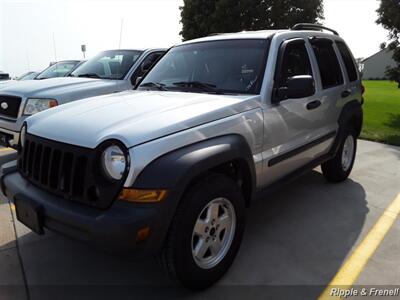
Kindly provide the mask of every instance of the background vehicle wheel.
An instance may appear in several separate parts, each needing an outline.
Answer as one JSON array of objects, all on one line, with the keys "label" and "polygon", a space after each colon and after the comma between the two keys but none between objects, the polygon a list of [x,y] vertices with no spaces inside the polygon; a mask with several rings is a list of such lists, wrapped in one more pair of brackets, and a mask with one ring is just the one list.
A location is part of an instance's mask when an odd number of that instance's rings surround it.
[{"label": "background vehicle wheel", "polygon": [[213,284],[221,278],[231,265],[239,249],[245,225],[245,205],[241,190],[233,180],[223,175],[211,175],[189,188],[179,205],[168,235],[165,247],[162,254],[162,260],[169,274],[176,279],[184,286],[190,289],[197,290],[203,289]]},{"label": "background vehicle wheel", "polygon": [[321,165],[322,170],[323,174],[328,181],[333,182],[339,182],[343,181],[347,179],[352,170],[356,155],[357,143],[357,139],[356,134],[354,129],[349,128],[344,136],[336,156],[332,159]]}]

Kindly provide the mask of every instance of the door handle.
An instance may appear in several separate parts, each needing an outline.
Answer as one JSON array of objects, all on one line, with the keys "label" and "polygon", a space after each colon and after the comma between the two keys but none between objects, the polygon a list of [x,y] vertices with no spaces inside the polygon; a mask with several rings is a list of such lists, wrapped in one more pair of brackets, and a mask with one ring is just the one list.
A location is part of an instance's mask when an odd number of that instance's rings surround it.
[{"label": "door handle", "polygon": [[317,108],[322,104],[320,100],[317,100],[307,103],[306,107],[308,110],[312,110]]},{"label": "door handle", "polygon": [[342,98],[346,98],[350,96],[351,95],[351,91],[350,90],[346,90],[342,92],[341,95]]}]

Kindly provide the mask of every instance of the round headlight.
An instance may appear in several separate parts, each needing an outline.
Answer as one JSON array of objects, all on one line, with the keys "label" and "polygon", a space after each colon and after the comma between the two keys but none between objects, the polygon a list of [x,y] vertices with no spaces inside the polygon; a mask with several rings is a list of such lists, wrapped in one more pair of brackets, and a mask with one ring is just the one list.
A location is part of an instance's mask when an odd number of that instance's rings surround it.
[{"label": "round headlight", "polygon": [[20,135],[20,143],[21,147],[24,147],[25,141],[26,130],[27,126],[25,125],[24,125],[21,130]]},{"label": "round headlight", "polygon": [[117,180],[121,179],[126,169],[127,165],[127,160],[124,153],[121,148],[115,145],[113,145],[104,150],[102,157],[103,168],[106,174],[111,178]]}]

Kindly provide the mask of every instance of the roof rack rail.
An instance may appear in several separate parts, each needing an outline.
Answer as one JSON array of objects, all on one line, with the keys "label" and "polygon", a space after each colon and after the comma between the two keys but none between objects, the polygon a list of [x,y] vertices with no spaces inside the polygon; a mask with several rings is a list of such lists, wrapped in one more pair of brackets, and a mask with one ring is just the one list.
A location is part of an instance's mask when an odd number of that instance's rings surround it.
[{"label": "roof rack rail", "polygon": [[338,32],[334,30],[324,26],[318,24],[306,23],[300,23],[295,25],[290,29],[293,30],[316,30],[320,31],[325,30],[332,32],[335,35],[339,36]]},{"label": "roof rack rail", "polygon": [[210,33],[212,34],[208,34],[207,37],[215,36],[224,34],[226,33]]}]

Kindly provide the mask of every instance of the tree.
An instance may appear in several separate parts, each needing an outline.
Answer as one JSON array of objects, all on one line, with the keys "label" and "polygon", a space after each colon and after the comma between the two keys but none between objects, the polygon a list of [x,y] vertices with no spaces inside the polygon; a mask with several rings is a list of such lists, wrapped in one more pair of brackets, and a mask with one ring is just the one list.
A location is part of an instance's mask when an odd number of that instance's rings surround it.
[{"label": "tree", "polygon": [[216,0],[184,0],[184,6],[180,7],[181,11],[181,22],[183,25],[181,33],[184,40],[206,36],[214,33],[235,32],[246,30],[259,30],[268,29],[289,28],[298,23],[315,23],[319,20],[323,19],[323,7],[322,0]]},{"label": "tree", "polygon": [[382,0],[379,8],[377,11],[379,17],[376,22],[382,25],[385,29],[389,30],[389,41],[390,39],[389,49],[394,51],[393,58],[397,65],[393,68],[387,68],[386,74],[390,80],[392,80],[398,83],[398,87],[400,88],[400,12],[400,0]]}]

